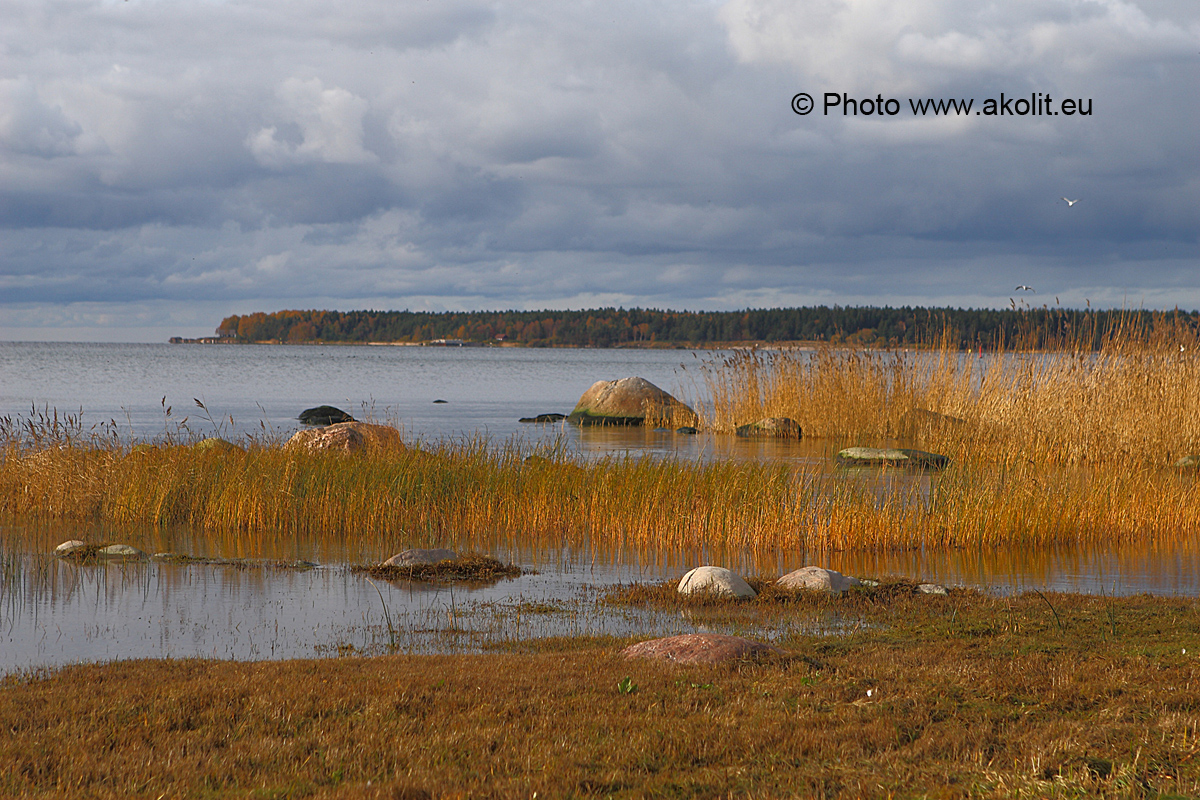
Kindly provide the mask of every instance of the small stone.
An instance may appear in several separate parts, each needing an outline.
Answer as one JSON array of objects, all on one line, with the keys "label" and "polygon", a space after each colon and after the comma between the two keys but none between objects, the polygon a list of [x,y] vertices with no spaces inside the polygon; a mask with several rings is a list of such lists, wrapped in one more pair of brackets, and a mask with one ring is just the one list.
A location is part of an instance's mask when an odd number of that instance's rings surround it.
[{"label": "small stone", "polygon": [[691,426],[683,426],[676,429],[675,432],[679,434],[690,435],[694,435],[699,433],[698,428]]},{"label": "small stone", "polygon": [[947,595],[948,593],[947,589],[940,585],[929,583],[923,583],[917,586],[919,592],[926,594],[937,595]]},{"label": "small stone", "polygon": [[101,557],[114,558],[141,559],[147,557],[146,553],[136,548],[126,544],[113,544],[100,549],[97,554]]},{"label": "small stone", "polygon": [[711,633],[695,633],[645,641],[626,648],[620,652],[626,658],[645,658],[682,664],[716,663],[771,654],[782,654],[781,650],[773,646],[740,637]]},{"label": "small stone", "polygon": [[410,566],[420,564],[435,564],[445,561],[457,559],[457,554],[453,551],[446,549],[409,549],[396,554],[383,562],[383,566]]},{"label": "small stone", "polygon": [[65,556],[70,555],[87,547],[86,543],[80,540],[68,540],[58,545],[55,549],[55,555],[60,556]]},{"label": "small stone", "polygon": [[739,576],[725,568],[713,566],[700,566],[685,574],[678,584],[677,591],[682,594],[710,593],[738,598],[753,598],[757,593]]},{"label": "small stone", "polygon": [[844,575],[837,571],[815,566],[807,566],[794,571],[780,578],[776,585],[781,588],[795,590],[800,589],[838,594],[851,588],[860,586],[861,582],[856,578]]}]

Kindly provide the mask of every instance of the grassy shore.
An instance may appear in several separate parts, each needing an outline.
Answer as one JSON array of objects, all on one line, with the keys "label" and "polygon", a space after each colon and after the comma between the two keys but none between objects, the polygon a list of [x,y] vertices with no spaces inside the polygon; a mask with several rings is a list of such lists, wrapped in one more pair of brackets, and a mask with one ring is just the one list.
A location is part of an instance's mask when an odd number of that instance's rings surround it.
[{"label": "grassy shore", "polygon": [[[879,592],[775,601],[777,613],[822,611],[862,622],[853,633],[836,637],[798,637],[780,642],[784,656],[717,666],[680,666],[621,658],[622,642],[582,639],[512,644],[513,651],[471,656],[396,656],[284,662],[143,661],[69,667],[35,675],[9,676],[0,685],[0,794],[5,796],[140,797],[563,797],[1185,797],[1200,794],[1200,607],[1195,600],[1035,595],[1001,599],[967,592],[941,597]],[[626,601],[670,603],[669,593],[650,588]]]}]

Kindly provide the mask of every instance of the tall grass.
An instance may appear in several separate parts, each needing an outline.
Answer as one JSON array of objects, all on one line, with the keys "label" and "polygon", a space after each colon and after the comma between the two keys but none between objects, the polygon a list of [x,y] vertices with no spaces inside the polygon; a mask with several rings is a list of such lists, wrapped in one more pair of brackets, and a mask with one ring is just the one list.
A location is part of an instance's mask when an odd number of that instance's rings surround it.
[{"label": "tall grass", "polygon": [[1200,451],[1200,347],[1193,332],[1160,324],[1151,331],[1117,328],[1104,333],[1099,351],[1081,348],[1058,353],[1001,353],[980,360],[943,345],[917,353],[846,350],[737,354],[708,367],[711,403],[698,405],[705,425],[719,431],[766,416],[790,416],[801,423],[806,436],[828,436],[858,444],[883,444],[897,438],[952,456],[952,467],[935,478],[919,479],[902,473],[846,475],[821,464],[798,468],[768,463],[693,463],[617,457],[580,463],[561,450],[527,461],[528,450],[476,441],[352,457],[288,450],[271,441],[249,442],[247,449],[202,450],[170,444],[129,450],[111,437],[32,436],[0,430],[0,515],[179,526],[208,531],[226,556],[259,556],[269,542],[303,536],[385,556],[400,545],[438,544],[466,549],[586,547],[596,551],[736,550],[757,559],[788,551],[1181,543],[1200,535],[1200,482],[1170,467],[1180,455]]},{"label": "tall grass", "polygon": [[1073,345],[1073,340],[1061,340],[1062,350],[1047,352],[992,350],[985,359],[951,348],[949,334],[932,348],[913,351],[876,351],[824,348],[813,351],[741,351],[707,366],[703,374],[711,402],[699,405],[705,426],[722,432],[767,416],[789,416],[799,422],[806,437],[828,437],[876,444],[892,438],[916,439],[919,446],[994,464],[1026,458],[1044,464],[1095,465],[1118,464],[1127,469],[1161,466],[1200,449],[1200,348],[1195,330],[1162,322],[1149,329],[1119,325],[1101,335],[1099,350]]}]

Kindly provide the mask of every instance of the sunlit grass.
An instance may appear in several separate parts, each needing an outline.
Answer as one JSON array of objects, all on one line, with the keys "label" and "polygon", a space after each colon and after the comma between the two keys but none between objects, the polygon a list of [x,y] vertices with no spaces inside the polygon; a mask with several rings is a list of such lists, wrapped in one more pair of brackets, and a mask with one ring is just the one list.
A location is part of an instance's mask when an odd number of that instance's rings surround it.
[{"label": "sunlit grass", "polygon": [[130,448],[106,431],[85,433],[50,418],[33,425],[0,424],[0,515],[193,528],[219,541],[222,556],[258,556],[270,542],[304,537],[386,557],[397,543],[477,550],[577,547],[610,552],[728,550],[763,559],[779,552],[1184,542],[1200,534],[1200,489],[1194,474],[1171,468],[1178,456],[1200,450],[1200,348],[1190,331],[1163,325],[1152,333],[1117,330],[1104,337],[1100,351],[997,355],[981,360],[943,346],[913,354],[840,350],[738,354],[708,368],[711,402],[697,405],[706,426],[722,431],[765,416],[789,416],[801,423],[805,437],[826,436],[835,443],[879,445],[898,437],[951,458],[949,469],[929,477],[894,471],[846,472],[825,465],[725,462],[696,463],[616,456],[596,461],[577,460],[561,446],[533,456],[525,445],[474,440],[356,456],[290,451],[273,440],[247,441],[245,449],[199,449],[175,443]]}]

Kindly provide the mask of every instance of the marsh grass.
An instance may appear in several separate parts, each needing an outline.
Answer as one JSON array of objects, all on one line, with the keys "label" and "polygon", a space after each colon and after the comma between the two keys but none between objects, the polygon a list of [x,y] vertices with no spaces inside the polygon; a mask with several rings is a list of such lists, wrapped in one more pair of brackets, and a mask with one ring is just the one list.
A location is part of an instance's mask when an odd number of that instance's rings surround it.
[{"label": "marsh grass", "polygon": [[1023,459],[1042,465],[1095,466],[1117,465],[1125,470],[1161,467],[1200,449],[1200,354],[1197,333],[1181,321],[1162,316],[1152,327],[1119,324],[1099,335],[1099,348],[1091,349],[1092,335],[1060,339],[1053,350],[1031,352],[993,348],[984,360],[950,346],[958,338],[948,333],[930,347],[912,351],[822,347],[812,350],[738,351],[703,367],[708,403],[698,404],[704,427],[730,433],[739,425],[775,415],[797,420],[805,437],[826,437],[855,444],[877,444],[893,439],[916,439],[920,448],[999,466]]},{"label": "marsh grass", "polygon": [[[830,601],[864,615],[868,623],[848,636],[786,638],[783,657],[722,665],[681,666],[620,657],[624,642],[602,637],[547,639],[525,654],[356,657],[351,647],[339,648],[340,658],[289,662],[129,661],[7,676],[0,692],[0,793],[6,796],[405,797],[771,797],[1187,797],[1200,795],[1200,766],[1195,757],[1200,727],[1200,665],[1192,648],[1200,637],[1200,611],[1195,600],[1048,595],[1063,620],[1061,633],[1044,601],[1033,595],[933,597],[900,594],[871,603],[848,595]],[[1116,618],[1116,636],[1102,620]]]},{"label": "marsh grass", "polygon": [[481,438],[356,457],[289,451],[270,438],[246,439],[243,448],[198,450],[170,440],[134,448],[52,417],[0,424],[0,513],[15,518],[67,519],[120,525],[185,526],[205,533],[221,556],[253,556],[299,537],[381,557],[402,547],[438,546],[494,552],[568,547],[605,552],[747,554],[754,560],[801,551],[1140,545],[1179,546],[1200,536],[1200,484],[1196,473],[1171,468],[1178,456],[1200,451],[1200,347],[1193,331],[1164,321],[1151,329],[1117,328],[1068,340],[1057,353],[1000,352],[981,360],[942,344],[915,353],[823,348],[812,351],[742,351],[709,366],[710,404],[696,404],[705,425],[719,431],[769,415],[799,420],[806,438],[828,436],[830,453],[847,444],[882,445],[903,436],[918,448],[950,456],[951,467],[931,478],[885,469],[858,474],[823,464],[697,462],[617,457],[581,462],[559,444],[534,453],[516,442],[494,443]]}]

